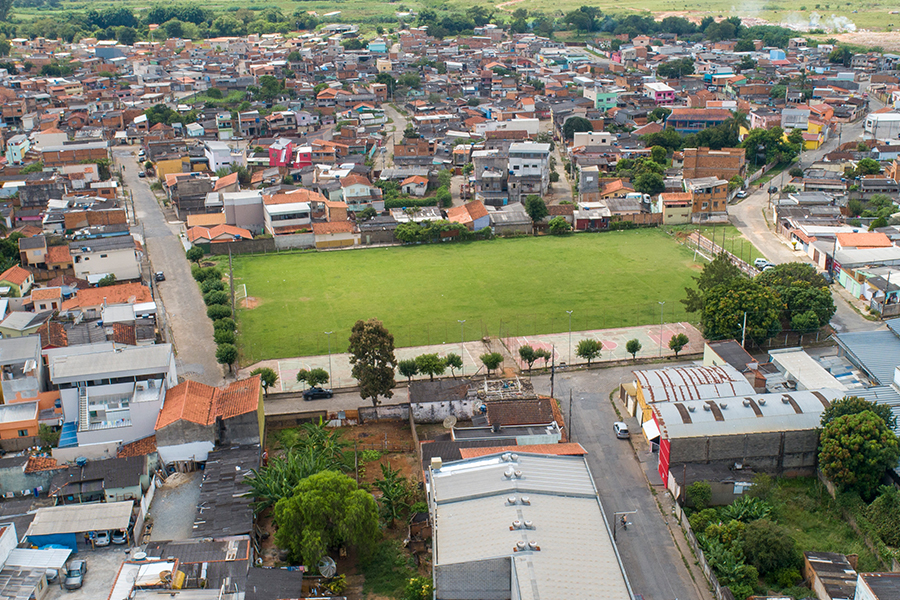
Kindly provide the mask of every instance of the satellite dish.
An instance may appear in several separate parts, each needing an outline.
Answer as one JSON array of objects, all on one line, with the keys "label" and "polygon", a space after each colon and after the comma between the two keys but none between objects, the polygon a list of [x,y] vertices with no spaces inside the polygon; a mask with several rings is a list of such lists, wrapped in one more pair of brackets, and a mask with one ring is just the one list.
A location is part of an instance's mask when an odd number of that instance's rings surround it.
[{"label": "satellite dish", "polygon": [[325,556],[318,562],[317,567],[320,573],[324,577],[329,578],[333,577],[336,573],[336,564],[334,560],[329,556]]},{"label": "satellite dish", "polygon": [[444,419],[443,424],[444,429],[452,429],[457,423],[457,416],[450,415]]}]

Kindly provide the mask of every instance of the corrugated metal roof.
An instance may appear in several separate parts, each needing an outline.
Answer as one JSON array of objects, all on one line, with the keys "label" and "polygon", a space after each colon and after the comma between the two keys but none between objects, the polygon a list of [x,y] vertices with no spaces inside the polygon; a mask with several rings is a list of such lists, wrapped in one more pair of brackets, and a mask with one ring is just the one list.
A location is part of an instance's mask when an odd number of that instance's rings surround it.
[{"label": "corrugated metal roof", "polygon": [[812,391],[806,390],[787,393],[760,394],[676,403],[657,403],[651,407],[659,423],[663,437],[667,439],[799,430],[814,429],[819,426],[822,412],[833,401],[844,396],[843,391],[824,388]]},{"label": "corrugated metal roof", "polygon": [[890,406],[892,412],[897,418],[898,424],[894,431],[900,436],[900,392],[893,386],[887,385],[885,386],[877,386],[861,389],[853,389],[852,395],[880,404],[884,404]]},{"label": "corrugated metal roof", "polygon": [[39,508],[25,536],[49,535],[102,530],[124,529],[128,527],[134,504],[132,501],[75,505]]},{"label": "corrugated metal roof", "polygon": [[644,391],[644,398],[649,403],[697,400],[744,395],[752,395],[756,391],[743,375],[730,365],[712,366],[671,367],[651,370],[633,371],[638,383]]},{"label": "corrugated metal roof", "polygon": [[900,336],[900,318],[896,318],[884,322],[897,336]]},{"label": "corrugated metal roof", "polygon": [[36,569],[58,569],[63,567],[72,552],[69,548],[63,549],[58,548],[46,549],[14,548],[10,552],[5,564],[9,566]]},{"label": "corrugated metal roof", "polygon": [[893,379],[894,370],[900,363],[900,337],[892,331],[869,331],[865,332],[850,332],[833,335],[837,343],[846,353],[851,362],[861,369],[878,383],[885,385],[890,383]]},{"label": "corrugated metal roof", "polygon": [[[609,531],[584,457],[540,455],[517,453],[514,461],[506,462],[498,455],[470,459],[446,464],[439,470],[430,472],[434,500],[434,560],[436,566],[471,562],[503,556],[513,557],[512,584],[515,589],[514,596],[524,599],[558,600],[578,598],[630,599],[630,590]],[[539,550],[514,551],[519,541],[537,543]],[[513,523],[531,521],[534,528],[516,528]],[[507,469],[521,472],[521,476],[505,477]],[[528,505],[521,502],[522,496],[528,496]],[[510,496],[517,499],[515,503],[509,503]]]}]

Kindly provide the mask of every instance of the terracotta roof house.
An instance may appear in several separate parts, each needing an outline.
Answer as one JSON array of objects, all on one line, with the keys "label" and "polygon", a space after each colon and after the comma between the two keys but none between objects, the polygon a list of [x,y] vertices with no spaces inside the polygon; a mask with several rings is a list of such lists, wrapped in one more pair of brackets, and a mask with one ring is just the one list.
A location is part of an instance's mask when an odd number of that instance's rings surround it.
[{"label": "terracotta roof house", "polygon": [[198,226],[188,229],[188,240],[192,243],[217,243],[244,240],[251,240],[253,236],[248,230],[234,226],[225,224],[221,224],[210,228]]},{"label": "terracotta roof house", "polygon": [[5,271],[0,275],[0,296],[13,297],[19,297],[26,296],[33,286],[34,280],[33,274],[29,270],[25,269],[18,265],[14,265]]},{"label": "terracotta roof house", "polygon": [[854,248],[888,248],[893,245],[890,239],[886,234],[877,232],[859,232],[855,233],[837,233],[837,245],[838,249]]},{"label": "terracotta roof house", "polygon": [[166,464],[181,461],[204,461],[217,444],[228,446],[242,444],[259,444],[264,434],[264,421],[261,380],[258,375],[229,384],[226,388],[217,388],[193,381],[187,380],[167,391],[163,406],[158,415],[156,425],[156,445],[161,460]]},{"label": "terracotta roof house", "polygon": [[73,260],[68,245],[61,245],[57,246],[48,246],[45,260],[46,268],[50,271],[64,271],[73,267]]},{"label": "terracotta roof house", "polygon": [[463,224],[471,231],[478,231],[490,225],[490,217],[483,203],[479,201],[475,201],[464,204],[463,206],[451,208],[447,211],[448,221]]},{"label": "terracotta roof house", "polygon": [[55,311],[60,309],[62,304],[62,289],[59,287],[33,289],[31,295],[32,302],[36,311],[44,311],[48,310]]},{"label": "terracotta roof house", "polygon": [[78,291],[74,297],[63,302],[61,311],[75,313],[79,312],[84,313],[87,318],[97,318],[104,307],[115,305],[133,305],[141,303],[149,303],[153,301],[150,289],[145,285],[135,282],[102,287],[82,289]]}]

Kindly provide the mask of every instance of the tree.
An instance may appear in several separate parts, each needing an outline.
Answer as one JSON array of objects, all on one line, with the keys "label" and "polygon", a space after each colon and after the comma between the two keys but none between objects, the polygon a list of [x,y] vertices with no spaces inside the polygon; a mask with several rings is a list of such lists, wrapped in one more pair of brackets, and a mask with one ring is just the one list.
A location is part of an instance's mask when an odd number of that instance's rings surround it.
[{"label": "tree", "polygon": [[214,329],[214,341],[217,345],[226,344],[234,344],[236,339],[235,332],[230,330],[224,329]]},{"label": "tree", "polygon": [[[177,19],[172,19],[162,24],[162,26],[166,33],[167,37],[172,38],[181,38],[183,35],[183,23]],[[208,92],[217,88],[212,88],[206,92]],[[220,95],[221,98],[221,91],[219,91]],[[210,97],[216,97],[211,95],[210,95]]]},{"label": "tree", "polygon": [[[833,298],[825,280],[812,265],[794,262],[780,264],[759,274],[754,280],[778,292],[783,307],[781,318],[783,326],[806,333],[816,330],[828,324],[836,310]],[[816,318],[814,322],[810,316],[800,316],[812,311]],[[796,317],[796,327],[793,322]]]},{"label": "tree", "polygon": [[324,369],[318,368],[308,370],[304,369],[299,370],[296,376],[296,380],[299,382],[304,382],[311,388],[317,387],[328,382],[329,380],[329,373]]},{"label": "tree", "polygon": [[434,596],[434,586],[432,580],[426,577],[419,576],[408,579],[404,593],[403,600],[431,600]]},{"label": "tree", "polygon": [[451,369],[451,376],[455,377],[455,369],[462,369],[463,365],[461,356],[454,353],[448,353],[444,359],[446,366]]},{"label": "tree", "polygon": [[812,333],[820,328],[819,318],[814,311],[809,310],[805,312],[795,314],[791,317],[790,324],[790,328],[794,331],[803,334]]},{"label": "tree", "polygon": [[222,344],[217,347],[215,356],[218,363],[229,366],[228,367],[231,371],[233,364],[238,360],[238,352],[235,346],[231,344]]},{"label": "tree", "polygon": [[794,540],[787,530],[767,519],[760,519],[749,522],[744,528],[742,536],[742,549],[747,563],[755,567],[763,577],[779,570],[799,567],[801,562],[800,552],[796,549]]},{"label": "tree", "polygon": [[53,448],[57,446],[60,436],[60,430],[55,430],[46,424],[42,423],[39,424],[38,437],[42,448]]},{"label": "tree", "polygon": [[819,463],[823,473],[841,489],[857,491],[864,499],[872,498],[888,468],[895,467],[900,456],[900,444],[897,437],[880,416],[869,409],[859,413],[842,415],[832,420],[824,429],[820,438]]},{"label": "tree", "polygon": [[633,360],[636,359],[636,353],[642,349],[642,345],[638,339],[630,339],[626,344],[626,351],[632,355]]},{"label": "tree", "polygon": [[880,404],[855,396],[847,396],[831,403],[831,405],[824,410],[821,416],[821,426],[824,428],[835,419],[841,416],[860,413],[866,411],[870,411],[882,418],[888,428],[893,429],[896,427],[896,417],[888,404]]},{"label": "tree", "polygon": [[13,4],[13,0],[0,0],[0,22],[7,22],[11,16],[11,11]]},{"label": "tree", "polygon": [[689,339],[687,335],[683,333],[678,333],[671,337],[668,343],[669,348],[674,351],[676,359],[680,351],[689,343]]},{"label": "tree", "polygon": [[540,196],[531,194],[526,197],[525,206],[525,210],[533,222],[533,226],[540,221],[550,213],[544,201]]},{"label": "tree", "polygon": [[856,172],[860,175],[871,175],[880,173],[881,167],[877,160],[869,158],[863,158],[857,163]]},{"label": "tree", "polygon": [[417,131],[415,126],[412,124],[408,124],[404,130],[403,137],[407,139],[415,139],[420,137]]},{"label": "tree", "polygon": [[657,71],[657,76],[667,79],[676,79],[686,75],[691,75],[695,72],[694,61],[689,58],[684,58],[667,61],[658,66]]},{"label": "tree", "polygon": [[684,288],[688,298],[681,300],[688,312],[697,312],[703,309],[706,293],[715,286],[727,283],[734,279],[743,277],[743,273],[730,260],[727,254],[723,252],[718,255],[709,263],[705,265],[700,275],[693,278],[698,289]]},{"label": "tree", "polygon": [[132,27],[124,26],[119,28],[117,34],[117,38],[120,43],[129,46],[133,45],[137,39],[137,31]]},{"label": "tree", "polygon": [[329,549],[344,545],[356,546],[364,557],[370,553],[379,537],[377,503],[371,494],[359,488],[354,480],[344,474],[333,471],[322,471],[299,481],[292,496],[279,500],[275,505],[273,516],[277,526],[275,541],[279,547],[288,551],[289,561],[302,563],[309,568],[314,567]]},{"label": "tree", "polygon": [[376,209],[372,206],[368,206],[356,215],[362,221],[367,221],[373,218],[378,214]]},{"label": "tree", "polygon": [[268,389],[276,384],[278,380],[278,375],[274,370],[268,367],[262,367],[252,370],[250,376],[260,375],[261,383],[266,397],[268,393]]},{"label": "tree", "polygon": [[531,345],[524,345],[519,347],[518,352],[520,359],[528,365],[529,372],[531,371],[533,364],[538,358],[536,355],[535,350]]},{"label": "tree", "polygon": [[379,320],[371,319],[367,321],[358,320],[352,329],[349,343],[350,363],[352,367],[351,374],[358,381],[362,399],[371,399],[374,407],[378,405],[380,395],[390,399],[393,395],[392,389],[395,385],[394,374],[396,363],[394,352],[394,338]]},{"label": "tree", "polygon": [[705,295],[701,319],[704,337],[709,340],[741,338],[746,314],[746,337],[759,344],[777,334],[781,329],[780,319],[783,306],[777,292],[755,281],[743,279],[735,279],[725,284],[719,285],[709,290]]},{"label": "tree", "polygon": [[557,216],[550,219],[548,226],[549,232],[553,235],[560,235],[568,233],[572,230],[572,226],[566,221],[565,217],[561,216]]},{"label": "tree", "polygon": [[794,167],[789,170],[789,175],[793,178],[803,177],[804,173],[803,169],[799,167]]},{"label": "tree", "polygon": [[411,383],[411,378],[419,373],[417,363],[415,359],[407,359],[398,361],[398,371],[400,375],[407,378],[409,383]]},{"label": "tree", "polygon": [[196,246],[192,246],[186,253],[186,257],[190,262],[194,262],[199,266],[200,261],[204,258],[204,252],[200,247]]},{"label": "tree", "polygon": [[667,159],[667,149],[661,146],[657,145],[651,148],[651,158],[655,163],[660,164],[665,164]]},{"label": "tree", "polygon": [[502,354],[495,352],[490,353],[484,353],[479,357],[489,373],[496,369],[500,366],[503,361],[503,357]]},{"label": "tree", "polygon": [[588,362],[588,367],[590,367],[592,361],[600,357],[602,348],[602,343],[594,339],[583,339],[578,343],[576,351],[576,356],[585,360]]},{"label": "tree", "polygon": [[423,354],[416,357],[415,360],[417,366],[418,372],[424,375],[429,375],[430,380],[433,381],[435,375],[442,375],[445,371],[446,365],[443,359],[436,353],[430,354]]},{"label": "tree", "polygon": [[101,279],[98,283],[98,287],[106,287],[115,285],[117,281],[115,274],[111,274],[107,275]]},{"label": "tree", "polygon": [[657,173],[646,172],[639,175],[634,179],[634,187],[635,191],[652,195],[659,194],[665,190],[665,184],[663,176]]},{"label": "tree", "polygon": [[575,132],[593,132],[593,127],[592,122],[582,117],[571,117],[565,121],[563,128],[563,132],[565,140],[571,140]]},{"label": "tree", "polygon": [[711,486],[709,482],[705,481],[696,481],[687,487],[685,491],[688,502],[698,511],[704,510],[709,504],[712,498]]},{"label": "tree", "polygon": [[203,296],[204,303],[208,306],[217,305],[228,305],[230,300],[228,292],[215,290],[207,293]]}]

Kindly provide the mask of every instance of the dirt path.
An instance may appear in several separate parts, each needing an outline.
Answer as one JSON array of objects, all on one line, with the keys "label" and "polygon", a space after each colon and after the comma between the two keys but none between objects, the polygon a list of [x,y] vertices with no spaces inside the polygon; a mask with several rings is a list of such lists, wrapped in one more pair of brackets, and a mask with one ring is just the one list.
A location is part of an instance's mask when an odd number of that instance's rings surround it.
[{"label": "dirt path", "polygon": [[522,2],[525,0],[511,0],[498,4],[495,7],[499,10],[508,10],[507,6],[508,7]]}]

